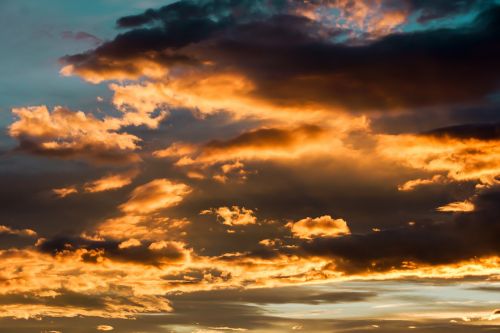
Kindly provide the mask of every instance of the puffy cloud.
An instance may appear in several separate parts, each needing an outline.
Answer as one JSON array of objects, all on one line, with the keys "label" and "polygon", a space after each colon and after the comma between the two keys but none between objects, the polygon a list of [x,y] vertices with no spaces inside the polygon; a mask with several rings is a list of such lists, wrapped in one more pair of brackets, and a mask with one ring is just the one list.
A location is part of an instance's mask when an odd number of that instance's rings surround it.
[{"label": "puffy cloud", "polygon": [[229,207],[224,206],[214,209],[206,210],[201,212],[200,214],[214,214],[220,219],[221,219],[223,224],[231,226],[242,226],[256,223],[256,218],[253,210],[242,207],[235,206]]},{"label": "puffy cloud", "polygon": [[122,242],[117,246],[121,249],[138,246],[141,246],[142,244],[140,241],[134,238],[132,238],[130,239]]},{"label": "puffy cloud", "polygon": [[[494,184],[500,172],[500,152],[498,140],[482,140],[474,138],[460,138],[448,136],[418,135],[405,134],[403,135],[378,135],[378,153],[388,159],[397,161],[410,167],[438,173],[445,173],[448,179],[454,181],[475,181],[485,184]],[[431,179],[431,183],[442,179],[438,176]],[[412,182],[407,187],[413,187]]]},{"label": "puffy cloud", "polygon": [[138,148],[139,138],[131,134],[116,132],[120,127],[112,118],[98,119],[93,116],[80,111],[74,112],[62,107],[57,107],[50,113],[45,105],[36,107],[18,108],[12,110],[19,119],[9,127],[9,134],[20,142],[19,150],[46,156],[66,158],[81,158],[97,162],[135,161],[139,158],[132,152]]},{"label": "puffy cloud", "polygon": [[[147,286],[137,283],[142,279],[155,272],[158,268],[148,269],[126,261],[118,262],[113,262],[105,258],[101,262],[93,263],[82,259],[98,254],[98,251],[88,250],[80,248],[74,251],[62,251],[55,256],[30,250],[0,250],[0,260],[5,267],[1,275],[6,279],[0,288],[0,298],[9,295],[15,297],[10,300],[3,300],[1,317],[28,318],[39,318],[43,316],[60,317],[90,316],[124,318],[131,317],[138,313],[157,312],[167,312],[171,310],[169,302]],[[109,274],[111,268],[116,274]],[[20,296],[17,300],[14,295]]]},{"label": "puffy cloud", "polygon": [[181,183],[177,183],[166,179],[155,179],[155,180],[140,186],[134,189],[131,194],[129,200],[120,206],[121,210],[127,213],[136,213],[140,214],[149,213],[162,209],[171,207],[177,205],[192,191],[189,186]]},{"label": "puffy cloud", "polygon": [[109,331],[114,330],[114,327],[109,325],[98,325],[97,328],[97,330],[102,331]]},{"label": "puffy cloud", "polygon": [[341,219],[333,219],[330,215],[325,215],[317,218],[312,218],[308,217],[295,222],[291,222],[287,224],[294,236],[300,238],[311,239],[317,237],[336,237],[350,234],[350,230],[345,220]]}]

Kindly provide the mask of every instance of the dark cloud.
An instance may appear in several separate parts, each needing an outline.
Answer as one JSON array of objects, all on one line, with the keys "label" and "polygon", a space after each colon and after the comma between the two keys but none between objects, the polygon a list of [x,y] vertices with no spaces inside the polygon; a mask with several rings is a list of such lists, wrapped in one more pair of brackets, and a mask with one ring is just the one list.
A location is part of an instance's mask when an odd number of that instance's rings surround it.
[{"label": "dark cloud", "polygon": [[275,147],[287,146],[293,144],[302,135],[308,138],[314,138],[324,132],[319,126],[311,125],[307,125],[292,129],[263,128],[244,133],[232,139],[226,141],[214,140],[205,145],[204,149],[208,151],[221,151],[242,148]]},{"label": "dark cloud", "polygon": [[201,291],[175,295],[169,295],[168,299],[173,302],[175,308],[175,302],[207,302],[211,300],[217,300],[217,302],[242,303],[265,304],[305,304],[314,305],[330,303],[341,303],[360,302],[365,301],[376,296],[376,293],[372,292],[338,291],[329,292],[324,290],[320,291],[313,288],[301,287],[282,287],[270,289],[269,288],[247,289],[233,289],[206,291]]},{"label": "dark cloud", "polygon": [[[270,30],[280,22],[257,22],[238,27],[231,36],[219,39],[214,48],[206,51],[215,53],[213,58],[239,68],[258,84],[256,94],[280,104],[315,103],[346,106],[353,109],[380,109],[466,103],[476,102],[497,89],[499,73],[495,69],[496,58],[500,55],[500,49],[495,42],[500,32],[500,8],[495,8],[480,15],[473,26],[454,30],[440,30],[391,35],[367,45],[352,46],[321,41],[300,41],[286,45],[279,42],[275,44],[259,42],[259,33],[268,24]],[[297,23],[292,29],[284,30],[279,40],[290,40],[295,31],[302,31]]]},{"label": "dark cloud", "polygon": [[435,129],[431,131],[424,133],[428,135],[442,137],[450,137],[462,139],[468,139],[491,140],[496,140],[500,139],[500,123],[495,123],[493,124],[469,124],[446,127]]},{"label": "dark cloud", "polygon": [[79,238],[61,237],[45,240],[38,244],[38,247],[41,252],[53,254],[54,255],[66,252],[71,252],[80,249],[85,249],[90,251],[82,254],[82,261],[89,263],[97,263],[99,258],[102,257],[118,261],[130,262],[147,265],[160,265],[180,261],[185,258],[185,253],[181,247],[173,243],[166,243],[163,248],[155,249],[150,249],[151,241],[139,246],[120,248],[120,242],[112,241],[96,241]]},{"label": "dark cloud", "polygon": [[346,271],[371,270],[384,271],[396,267],[403,268],[403,261],[410,261],[432,265],[441,264],[449,264],[478,257],[496,255],[500,252],[499,244],[497,240],[500,235],[500,215],[497,207],[500,200],[500,192],[498,188],[480,194],[474,201],[475,207],[475,212],[458,214],[452,222],[432,222],[367,234],[361,235],[351,235],[332,239],[324,238],[315,239],[303,245],[303,248],[308,254],[330,256],[340,259],[341,265]]},{"label": "dark cloud", "polygon": [[[112,70],[120,70],[133,74],[140,74],[141,68],[129,63],[115,63],[121,61],[140,59],[145,59],[165,65],[182,63],[189,64],[196,63],[195,59],[178,52],[167,52],[210,38],[215,32],[223,30],[236,24],[235,17],[252,15],[253,9],[257,10],[263,1],[188,1],[175,2],[158,10],[149,9],[142,14],[123,17],[117,21],[118,26],[124,28],[136,28],[119,35],[112,41],[105,43],[93,51],[77,55],[67,56],[61,59],[64,63],[71,64],[79,68],[89,69],[98,72],[104,72]],[[144,24],[154,24],[150,27],[142,27]]]},{"label": "dark cloud", "polygon": [[500,287],[490,286],[480,286],[482,287],[471,288],[474,290],[482,291],[487,292],[499,292],[500,294]]},{"label": "dark cloud", "polygon": [[[316,34],[322,23],[284,13],[270,17],[271,11],[252,13],[247,2],[231,1],[220,7],[209,1],[194,2],[189,1],[172,4],[157,11],[151,10],[141,15],[120,19],[121,25],[134,26],[160,21],[162,27],[136,28],[120,35],[113,40],[88,53],[65,57],[64,61],[75,66],[77,73],[80,68],[104,73],[112,66],[122,66],[121,70],[139,72],[131,63],[119,64],[124,59],[144,59],[162,63],[162,58],[183,59],[189,53],[191,57],[212,61],[221,68],[238,69],[256,84],[254,95],[282,105],[309,103],[344,106],[353,109],[385,109],[466,103],[476,103],[499,88],[499,74],[495,60],[500,57],[500,48],[497,42],[500,32],[500,7],[494,7],[486,10],[469,26],[452,29],[428,30],[414,33],[394,34],[364,45],[351,45],[331,42],[329,38]],[[451,11],[457,6],[436,6],[426,2],[427,6],[421,5],[416,9],[428,8],[443,13]],[[239,6],[246,9],[243,17],[237,16]]]},{"label": "dark cloud", "polygon": [[107,306],[104,300],[92,295],[81,294],[66,290],[57,290],[58,295],[47,297],[43,297],[25,294],[8,294],[0,296],[0,305],[37,305],[69,307],[78,307],[88,309],[103,309]]},{"label": "dark cloud", "polygon": [[21,138],[19,141],[19,145],[11,153],[25,153],[52,158],[86,160],[92,163],[99,164],[122,165],[126,165],[140,161],[139,155],[130,151],[110,150],[104,142],[102,145],[86,145],[75,148],[60,148],[54,149],[45,147],[38,142],[26,138]]}]

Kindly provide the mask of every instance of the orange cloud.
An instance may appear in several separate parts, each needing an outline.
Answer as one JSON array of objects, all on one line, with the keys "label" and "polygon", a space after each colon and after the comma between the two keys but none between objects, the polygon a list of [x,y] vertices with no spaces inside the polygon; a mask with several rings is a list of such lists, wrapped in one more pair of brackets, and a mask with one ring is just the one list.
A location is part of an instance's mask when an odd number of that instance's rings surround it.
[{"label": "orange cloud", "polygon": [[95,230],[96,235],[83,234],[87,238],[108,238],[124,240],[121,244],[123,248],[140,245],[139,240],[157,240],[178,237],[182,234],[184,228],[189,222],[184,219],[173,219],[156,215],[159,210],[164,209],[178,205],[192,190],[190,186],[165,179],[157,179],[137,187],[132,191],[128,200],[119,206],[124,215],[107,219],[97,225]]},{"label": "orange cloud", "polygon": [[348,134],[329,128],[323,128],[312,125],[301,125],[293,128],[262,128],[243,133],[236,137],[225,141],[214,140],[197,146],[192,144],[175,143],[165,149],[156,151],[152,154],[159,158],[172,158],[177,159],[176,165],[182,167],[195,166],[199,165],[203,167],[219,163],[223,163],[221,170],[224,175],[237,169],[242,169],[244,161],[282,159],[294,159],[320,155],[325,156],[352,155],[357,153],[345,145],[342,140]]},{"label": "orange cloud", "polygon": [[[305,122],[329,124],[337,124],[339,128],[366,126],[366,121],[365,117],[349,115],[344,109],[320,102],[292,103],[285,101],[274,101],[259,95],[253,82],[243,74],[233,71],[215,71],[209,65],[188,71],[183,71],[178,74],[152,81],[141,83],[117,84],[110,84],[110,88],[113,92],[113,104],[120,109],[132,108],[138,114],[150,114],[157,109],[180,108],[187,108],[193,111],[195,115],[204,116],[224,112],[236,120],[243,119],[256,119],[270,123],[289,124],[295,124],[299,122]],[[332,113],[338,116],[331,117]]]},{"label": "orange cloud", "polygon": [[316,218],[312,218],[308,217],[296,222],[289,222],[286,226],[291,229],[291,231],[295,237],[309,239],[317,237],[336,237],[350,234],[350,230],[345,220],[341,219],[334,219],[328,215],[327,215]]},{"label": "orange cloud", "polygon": [[9,135],[20,141],[19,149],[42,155],[67,158],[83,158],[95,161],[103,161],[110,162],[119,158],[131,161],[139,159],[131,153],[138,148],[139,138],[130,134],[117,132],[121,126],[112,118],[98,119],[93,116],[80,111],[74,112],[62,107],[55,107],[51,113],[46,106],[35,106],[37,107],[16,108],[11,111],[20,119],[9,126]]},{"label": "orange cloud", "polygon": [[34,231],[30,229],[14,229],[10,227],[4,225],[0,225],[0,234],[6,234],[22,236],[31,237],[36,237],[37,235],[38,234]]},{"label": "orange cloud", "polygon": [[60,198],[63,198],[72,194],[74,194],[78,193],[76,186],[71,186],[69,187],[53,189],[52,192],[57,196]]},{"label": "orange cloud", "polygon": [[90,83],[97,84],[107,80],[117,80],[121,81],[128,80],[136,80],[143,76],[154,78],[162,77],[168,73],[168,68],[158,63],[153,59],[148,59],[143,57],[124,60],[111,59],[104,57],[100,57],[94,60],[96,65],[99,67],[99,70],[93,70],[92,68],[77,66],[71,64],[63,66],[60,71],[60,74],[64,76],[69,76],[78,75]]},{"label": "orange cloud", "polygon": [[[189,224],[189,221],[182,219],[173,219],[166,217],[143,215],[124,215],[117,217],[107,219],[99,224],[96,228],[97,238],[126,239],[133,238],[155,240],[177,238],[181,238],[185,226]],[[85,238],[95,238],[92,235],[84,234]]]},{"label": "orange cloud", "polygon": [[174,206],[178,204],[192,191],[190,187],[184,184],[175,182],[165,179],[157,179],[140,186],[133,190],[128,201],[120,206],[121,210],[127,213],[136,213],[140,214],[149,213],[162,209]]},{"label": "orange cloud", "polygon": [[[404,134],[406,135],[378,135],[378,153],[390,160],[394,160],[406,166],[431,172],[439,172],[446,173],[446,178],[451,181],[476,181],[487,185],[491,185],[497,182],[496,178],[500,175],[500,145],[498,140],[482,140],[470,138],[466,139],[447,137],[441,137]],[[432,180],[440,181],[440,177],[430,179]],[[410,183],[406,187],[414,185]]]},{"label": "orange cloud", "polygon": [[132,238],[130,239],[122,242],[117,246],[121,249],[133,247],[140,246],[143,244],[138,240],[134,238]]},{"label": "orange cloud", "polygon": [[443,206],[437,208],[436,210],[442,212],[469,212],[474,211],[475,207],[473,203],[467,200],[464,201],[454,202],[453,202]]},{"label": "orange cloud", "polygon": [[137,176],[138,172],[136,169],[131,171],[119,174],[111,174],[96,180],[89,182],[84,185],[84,191],[94,193],[98,192],[107,191],[121,188],[130,184],[135,177]]},{"label": "orange cloud", "polygon": [[323,26],[331,28],[337,28],[353,30],[352,37],[361,38],[366,38],[366,34],[371,39],[385,36],[396,31],[407,21],[409,13],[408,9],[404,8],[398,9],[385,9],[381,0],[334,0],[332,1],[316,1],[306,2],[297,8],[296,13],[312,20],[321,22]]},{"label": "orange cloud", "polygon": [[440,175],[434,175],[432,178],[428,179],[416,179],[408,181],[398,187],[398,190],[403,191],[411,191],[420,186],[441,183],[446,182],[446,178],[444,176]]},{"label": "orange cloud", "polygon": [[239,226],[252,224],[256,224],[256,218],[254,215],[254,211],[243,207],[234,206],[230,207],[224,207],[226,206],[213,209],[203,211],[199,214],[213,214],[217,215],[218,219],[221,219],[223,224],[231,226]]}]

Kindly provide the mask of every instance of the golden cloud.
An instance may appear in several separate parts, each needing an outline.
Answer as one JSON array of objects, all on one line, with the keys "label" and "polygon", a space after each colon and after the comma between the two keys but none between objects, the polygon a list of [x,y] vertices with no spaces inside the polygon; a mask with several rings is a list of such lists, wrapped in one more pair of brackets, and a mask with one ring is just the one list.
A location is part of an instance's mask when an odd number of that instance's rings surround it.
[{"label": "golden cloud", "polygon": [[[378,135],[378,153],[389,160],[394,160],[406,166],[431,172],[445,173],[447,179],[454,181],[476,181],[487,185],[491,185],[497,182],[496,178],[500,175],[500,145],[498,140],[492,140],[464,139],[448,137],[440,137],[404,134],[406,135]],[[406,185],[402,185],[401,189],[410,188],[416,184],[435,182],[443,180],[438,176],[432,178],[428,181],[415,181]]]},{"label": "golden cloud", "polygon": [[139,159],[131,153],[138,148],[139,137],[130,134],[117,132],[120,128],[120,123],[111,118],[98,119],[91,115],[80,111],[74,112],[62,107],[55,107],[51,113],[46,106],[37,106],[35,107],[16,108],[11,111],[20,119],[9,126],[9,135],[20,141],[19,149],[42,155],[67,158],[84,158],[94,161],[111,161],[119,158],[131,161]]},{"label": "golden cloud", "polygon": [[156,179],[148,183],[140,186],[134,189],[131,194],[129,200],[120,206],[121,210],[127,213],[147,214],[158,210],[178,205],[192,190],[189,186],[181,183],[177,183],[166,179]]},{"label": "golden cloud", "polygon": [[443,206],[438,207],[436,210],[442,212],[469,212],[474,211],[475,207],[473,203],[467,200],[463,201],[453,202]]},{"label": "golden cloud", "polygon": [[68,187],[52,189],[52,191],[57,197],[62,198],[63,198],[72,194],[74,194],[78,193],[76,186],[70,186]]},{"label": "golden cloud", "polygon": [[0,225],[0,234],[7,234],[21,236],[32,237],[36,237],[37,233],[33,230],[29,229],[17,229],[9,227],[4,225]]},{"label": "golden cloud", "polygon": [[219,220],[220,218],[223,224],[231,226],[240,226],[252,224],[256,224],[256,218],[254,215],[254,211],[243,207],[234,206],[230,207],[223,206],[215,209],[204,210],[199,214],[215,214]]},{"label": "golden cloud", "polygon": [[136,176],[137,176],[138,172],[137,170],[133,170],[128,172],[117,174],[111,174],[93,181],[89,182],[84,185],[84,190],[87,192],[93,193],[106,191],[118,189],[123,187],[129,185]]},{"label": "golden cloud", "polygon": [[333,219],[330,215],[325,215],[320,217],[314,218],[307,217],[296,222],[290,222],[286,225],[291,231],[294,236],[299,238],[310,239],[317,237],[336,237],[350,234],[350,230],[345,220],[341,219]]}]

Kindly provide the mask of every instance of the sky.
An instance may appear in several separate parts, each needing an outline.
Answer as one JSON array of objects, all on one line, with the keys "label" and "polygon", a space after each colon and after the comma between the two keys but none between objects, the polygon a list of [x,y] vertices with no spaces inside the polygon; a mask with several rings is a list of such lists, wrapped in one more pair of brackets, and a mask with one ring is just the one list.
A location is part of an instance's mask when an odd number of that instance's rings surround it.
[{"label": "sky", "polygon": [[500,2],[496,0],[178,0],[1,0],[0,15],[0,191],[0,333],[81,333],[107,331],[130,333],[273,333],[302,332],[459,333],[500,332],[500,31]]}]

